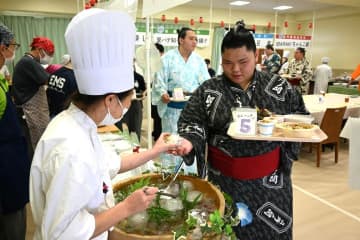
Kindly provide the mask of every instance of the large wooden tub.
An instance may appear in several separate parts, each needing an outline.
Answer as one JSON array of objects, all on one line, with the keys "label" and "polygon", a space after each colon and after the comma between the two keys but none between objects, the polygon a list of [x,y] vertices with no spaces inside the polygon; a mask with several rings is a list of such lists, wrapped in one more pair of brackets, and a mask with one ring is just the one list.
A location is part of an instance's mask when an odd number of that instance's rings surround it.
[{"label": "large wooden tub", "polygon": [[[199,178],[190,176],[179,175],[178,178],[180,180],[187,180],[193,183],[195,189],[203,193],[213,199],[215,199],[215,204],[219,210],[221,215],[225,214],[224,213],[225,207],[225,200],[223,194],[213,185],[209,182]],[[129,240],[173,240],[173,236],[169,234],[169,235],[146,236],[146,235],[131,234],[127,233],[116,227],[110,234],[109,239],[112,240],[120,240],[124,239]],[[150,177],[152,181],[161,180],[161,174],[147,174],[145,175],[138,176],[131,178],[127,179],[118,183],[113,186],[114,192],[138,181],[142,178]]]}]

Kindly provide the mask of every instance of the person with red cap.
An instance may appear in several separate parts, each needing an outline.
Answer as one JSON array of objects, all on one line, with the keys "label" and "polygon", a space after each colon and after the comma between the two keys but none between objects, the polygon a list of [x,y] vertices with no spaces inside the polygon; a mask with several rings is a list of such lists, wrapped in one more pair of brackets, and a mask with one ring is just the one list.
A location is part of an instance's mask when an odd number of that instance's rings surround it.
[{"label": "person with red cap", "polygon": [[15,66],[13,76],[13,92],[15,103],[16,104],[22,107],[29,130],[30,138],[32,147],[34,150],[37,143],[45,129],[49,121],[49,112],[46,94],[44,86],[47,82],[49,75],[41,64],[51,64],[55,49],[53,42],[49,39],[45,37],[35,37],[30,45],[31,50],[23,56]]}]

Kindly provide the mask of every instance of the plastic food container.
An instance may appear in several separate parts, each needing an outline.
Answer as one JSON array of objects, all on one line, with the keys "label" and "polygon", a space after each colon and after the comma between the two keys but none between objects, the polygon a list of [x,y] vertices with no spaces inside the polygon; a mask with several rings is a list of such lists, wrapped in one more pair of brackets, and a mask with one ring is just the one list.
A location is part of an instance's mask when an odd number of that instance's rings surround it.
[{"label": "plastic food container", "polygon": [[258,127],[260,135],[271,136],[273,132],[275,125],[276,122],[272,120],[267,120],[263,119],[258,121]]},{"label": "plastic food container", "polygon": [[302,122],[286,122],[282,123],[276,124],[276,128],[282,132],[286,137],[309,138],[315,135],[315,131],[320,128],[316,125]]}]

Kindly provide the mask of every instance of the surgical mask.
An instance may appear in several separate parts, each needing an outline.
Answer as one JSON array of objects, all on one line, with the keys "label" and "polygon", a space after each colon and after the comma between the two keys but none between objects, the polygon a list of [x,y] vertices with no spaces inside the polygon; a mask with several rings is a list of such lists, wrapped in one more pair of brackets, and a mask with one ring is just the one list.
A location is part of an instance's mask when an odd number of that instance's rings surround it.
[{"label": "surgical mask", "polygon": [[7,58],[4,56],[5,61],[4,64],[5,65],[10,65],[13,61],[15,57],[15,52],[13,52],[13,55],[11,57]]},{"label": "surgical mask", "polygon": [[46,64],[44,65],[48,64],[52,64],[51,63],[53,59],[53,57],[52,57],[48,55],[47,55],[45,51],[43,51],[44,57],[40,57],[40,63],[42,64]]},{"label": "surgical mask", "polygon": [[111,114],[109,110],[109,108],[107,108],[107,113],[104,119],[100,122],[99,126],[106,125],[113,125],[121,120],[128,110],[128,108],[124,108],[121,103],[119,99],[118,101],[122,109],[122,114],[120,118],[114,118]]},{"label": "surgical mask", "polygon": [[8,65],[9,65],[13,62],[15,58],[15,54],[13,54],[12,57],[8,58],[5,58],[5,63],[3,64]]}]

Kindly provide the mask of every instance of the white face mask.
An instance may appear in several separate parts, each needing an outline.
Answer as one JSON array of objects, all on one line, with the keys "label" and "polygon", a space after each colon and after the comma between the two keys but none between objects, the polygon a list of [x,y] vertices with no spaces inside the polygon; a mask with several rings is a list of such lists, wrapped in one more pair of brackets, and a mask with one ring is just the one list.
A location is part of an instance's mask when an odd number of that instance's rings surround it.
[{"label": "white face mask", "polygon": [[117,118],[117,119],[112,116],[109,110],[109,108],[107,108],[107,113],[104,119],[100,122],[99,126],[108,125],[113,125],[121,120],[128,110],[128,108],[124,108],[121,103],[119,99],[118,101],[122,109],[122,114],[120,118]]},{"label": "white face mask", "polygon": [[46,64],[44,65],[48,64],[52,64],[51,63],[53,59],[53,57],[52,57],[48,55],[47,55],[45,51],[43,51],[44,57],[40,57],[40,63],[42,64]]},{"label": "white face mask", "polygon": [[15,58],[15,52],[13,52],[13,55],[11,57],[7,58],[4,56],[5,61],[4,64],[5,65],[10,65],[13,61]]},{"label": "white face mask", "polygon": [[13,54],[13,56],[9,58],[5,58],[5,63],[3,64],[8,65],[9,65],[13,62],[15,58],[15,54]]}]

